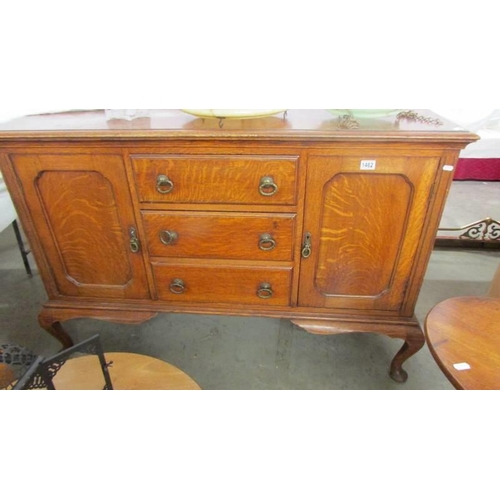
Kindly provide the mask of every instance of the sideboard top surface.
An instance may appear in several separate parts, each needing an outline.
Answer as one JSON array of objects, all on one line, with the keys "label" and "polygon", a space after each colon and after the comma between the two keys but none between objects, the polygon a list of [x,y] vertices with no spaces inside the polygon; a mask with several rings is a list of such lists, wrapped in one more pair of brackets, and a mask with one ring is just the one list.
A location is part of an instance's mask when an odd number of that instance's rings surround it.
[{"label": "sideboard top surface", "polygon": [[440,124],[429,124],[407,119],[399,120],[394,116],[378,119],[356,119],[360,127],[353,129],[341,127],[340,118],[324,110],[289,110],[286,116],[282,114],[258,119],[234,120],[203,119],[186,114],[179,110],[150,110],[149,118],[140,118],[132,121],[118,120],[107,121],[104,110],[76,110],[68,112],[27,116],[4,123],[0,123],[0,141],[35,140],[154,140],[191,139],[226,140],[236,139],[245,140],[265,139],[295,141],[306,140],[329,141],[356,140],[369,139],[373,140],[396,141],[406,140],[419,141],[469,143],[479,139],[476,135],[471,133],[428,110],[413,110],[423,117],[441,120]]}]

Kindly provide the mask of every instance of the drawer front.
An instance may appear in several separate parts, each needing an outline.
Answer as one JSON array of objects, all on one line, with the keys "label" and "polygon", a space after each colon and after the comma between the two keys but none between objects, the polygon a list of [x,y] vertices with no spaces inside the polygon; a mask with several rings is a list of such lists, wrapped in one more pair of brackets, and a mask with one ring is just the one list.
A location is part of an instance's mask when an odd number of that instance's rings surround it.
[{"label": "drawer front", "polygon": [[220,213],[210,213],[148,212],[143,215],[148,241],[149,252],[152,257],[179,257],[279,261],[293,261],[293,243],[295,231],[295,215],[288,214],[269,216],[262,214],[253,215]]},{"label": "drawer front", "polygon": [[279,205],[296,205],[298,157],[254,156],[228,156],[164,155],[160,156],[131,156],[141,202],[156,203],[181,203]]},{"label": "drawer front", "polygon": [[275,268],[213,265],[209,263],[205,265],[178,264],[172,265],[156,264],[153,267],[159,299],[164,301],[175,302],[226,304],[240,304],[265,306],[285,306],[290,305],[290,299],[292,275],[292,268]]}]

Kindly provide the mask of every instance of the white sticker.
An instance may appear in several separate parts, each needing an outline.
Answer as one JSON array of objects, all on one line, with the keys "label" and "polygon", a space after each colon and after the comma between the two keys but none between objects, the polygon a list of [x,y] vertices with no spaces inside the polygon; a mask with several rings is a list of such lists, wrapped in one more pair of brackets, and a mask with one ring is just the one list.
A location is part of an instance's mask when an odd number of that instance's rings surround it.
[{"label": "white sticker", "polygon": [[376,164],[377,164],[376,160],[364,160],[362,161],[361,162],[361,170],[365,170],[372,171],[376,170]]},{"label": "white sticker", "polygon": [[455,169],[455,167],[450,165],[445,165],[443,168],[444,171],[449,172],[453,172]]},{"label": "white sticker", "polygon": [[466,371],[471,369],[471,367],[469,364],[465,363],[459,363],[453,365],[456,370],[459,371]]}]

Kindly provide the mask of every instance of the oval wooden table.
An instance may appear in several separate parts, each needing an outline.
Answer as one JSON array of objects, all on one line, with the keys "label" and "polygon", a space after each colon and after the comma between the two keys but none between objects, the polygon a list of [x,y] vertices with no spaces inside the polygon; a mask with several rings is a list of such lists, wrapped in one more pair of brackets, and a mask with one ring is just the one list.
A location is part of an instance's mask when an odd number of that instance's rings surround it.
[{"label": "oval wooden table", "polygon": [[439,366],[455,388],[470,390],[500,390],[500,299],[484,297],[461,297],[451,299],[437,305],[428,315],[425,326],[425,333],[430,350]]},{"label": "oval wooden table", "polygon": [[[165,362],[151,357],[128,353],[104,353],[107,363],[113,362],[109,369],[114,390],[201,390],[200,386],[190,377],[179,369]],[[104,386],[104,379],[100,365],[96,356],[85,356],[69,360],[61,369],[53,380],[56,390],[101,390]]]}]

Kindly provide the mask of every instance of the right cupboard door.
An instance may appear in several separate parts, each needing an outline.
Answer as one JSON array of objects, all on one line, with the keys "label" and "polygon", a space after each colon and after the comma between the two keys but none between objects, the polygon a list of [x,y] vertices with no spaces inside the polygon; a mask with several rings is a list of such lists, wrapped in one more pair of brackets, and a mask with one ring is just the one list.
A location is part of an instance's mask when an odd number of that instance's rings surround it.
[{"label": "right cupboard door", "polygon": [[313,155],[309,157],[304,233],[304,244],[310,244],[310,255],[302,258],[299,300],[301,307],[393,311],[401,310],[422,241],[431,195],[441,161],[440,157],[394,156],[390,154],[368,155]]}]

